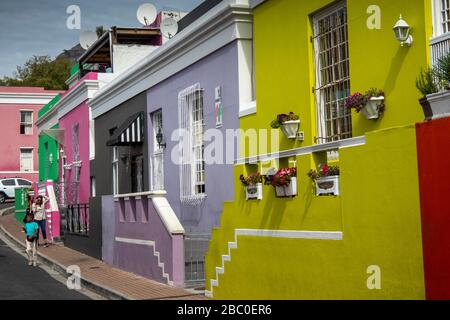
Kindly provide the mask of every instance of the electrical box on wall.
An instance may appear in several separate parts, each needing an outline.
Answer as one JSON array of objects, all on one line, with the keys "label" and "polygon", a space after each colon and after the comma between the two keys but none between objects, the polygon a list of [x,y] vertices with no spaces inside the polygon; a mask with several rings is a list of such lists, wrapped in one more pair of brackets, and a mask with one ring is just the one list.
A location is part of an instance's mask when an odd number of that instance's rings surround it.
[{"label": "electrical box on wall", "polygon": [[296,140],[303,142],[305,139],[305,135],[303,131],[299,131],[301,132],[297,132],[296,138],[298,139]]}]

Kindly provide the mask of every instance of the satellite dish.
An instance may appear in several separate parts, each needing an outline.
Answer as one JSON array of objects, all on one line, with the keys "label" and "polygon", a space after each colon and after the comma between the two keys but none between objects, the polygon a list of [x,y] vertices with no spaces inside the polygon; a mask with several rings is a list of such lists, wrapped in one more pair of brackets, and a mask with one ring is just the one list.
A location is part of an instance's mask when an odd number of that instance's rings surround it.
[{"label": "satellite dish", "polygon": [[83,31],[80,35],[80,45],[86,50],[95,43],[98,39],[96,32],[92,31]]},{"label": "satellite dish", "polygon": [[178,24],[176,20],[172,18],[167,18],[163,20],[160,27],[161,32],[164,37],[170,39],[178,32]]},{"label": "satellite dish", "polygon": [[139,22],[143,25],[148,26],[154,23],[157,17],[157,11],[156,7],[152,4],[143,4],[138,8],[137,13],[137,17]]}]

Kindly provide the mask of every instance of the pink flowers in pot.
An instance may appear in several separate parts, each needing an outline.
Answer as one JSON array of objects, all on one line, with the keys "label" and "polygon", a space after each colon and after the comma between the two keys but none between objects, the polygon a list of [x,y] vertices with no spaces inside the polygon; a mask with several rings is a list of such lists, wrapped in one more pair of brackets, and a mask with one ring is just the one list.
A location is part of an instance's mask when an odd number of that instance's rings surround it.
[{"label": "pink flowers in pot", "polygon": [[276,174],[271,176],[267,176],[265,180],[265,184],[267,185],[271,185],[275,187],[278,187],[289,186],[291,182],[292,178],[297,176],[297,169],[295,168],[283,168],[279,170],[278,170]]}]

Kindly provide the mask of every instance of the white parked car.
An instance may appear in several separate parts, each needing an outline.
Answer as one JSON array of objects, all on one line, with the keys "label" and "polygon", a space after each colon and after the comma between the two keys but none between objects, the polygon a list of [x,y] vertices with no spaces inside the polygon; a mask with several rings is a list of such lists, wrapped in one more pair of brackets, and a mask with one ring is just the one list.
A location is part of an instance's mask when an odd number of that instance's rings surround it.
[{"label": "white parked car", "polygon": [[26,179],[18,178],[2,178],[4,179],[0,179],[0,204],[3,204],[7,199],[11,199],[15,198],[15,189],[21,187],[30,187],[32,186],[32,182]]}]

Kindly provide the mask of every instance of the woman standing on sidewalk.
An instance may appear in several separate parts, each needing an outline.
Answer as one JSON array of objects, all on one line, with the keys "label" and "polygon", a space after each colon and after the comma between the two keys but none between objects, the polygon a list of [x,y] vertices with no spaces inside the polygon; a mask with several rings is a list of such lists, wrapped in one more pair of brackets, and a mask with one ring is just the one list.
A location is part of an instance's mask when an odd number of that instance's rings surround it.
[{"label": "woman standing on sidewalk", "polygon": [[45,206],[49,199],[48,197],[44,196],[38,196],[35,202],[32,206],[32,211],[34,214],[35,221],[36,221],[42,233],[44,241],[45,241],[44,246],[44,247],[48,247],[48,244],[46,230],[46,217]]}]

